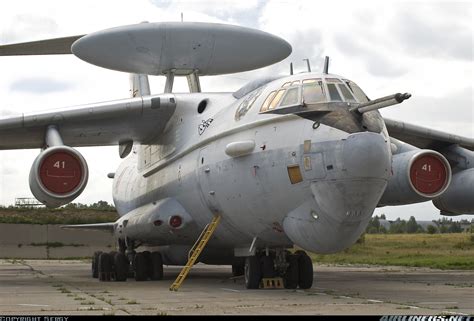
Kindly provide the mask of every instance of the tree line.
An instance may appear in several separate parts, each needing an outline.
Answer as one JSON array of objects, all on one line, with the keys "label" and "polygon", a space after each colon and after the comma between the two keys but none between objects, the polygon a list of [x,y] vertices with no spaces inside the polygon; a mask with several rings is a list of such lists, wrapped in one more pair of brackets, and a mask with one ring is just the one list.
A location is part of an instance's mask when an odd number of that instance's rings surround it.
[{"label": "tree line", "polygon": [[[398,218],[394,221],[387,221],[385,215],[383,214],[379,218],[377,215],[372,217],[366,229],[366,233],[371,234],[383,234],[387,233],[391,234],[410,233],[408,234],[419,233],[426,233],[430,234],[443,233],[459,233],[464,231],[463,226],[470,226],[469,232],[474,233],[473,221],[469,222],[468,220],[454,221],[451,219],[444,218],[437,220],[433,220],[431,224],[427,225],[424,229],[416,220],[415,217],[411,216],[408,221]],[[386,221],[390,225],[387,229],[387,225]]]}]

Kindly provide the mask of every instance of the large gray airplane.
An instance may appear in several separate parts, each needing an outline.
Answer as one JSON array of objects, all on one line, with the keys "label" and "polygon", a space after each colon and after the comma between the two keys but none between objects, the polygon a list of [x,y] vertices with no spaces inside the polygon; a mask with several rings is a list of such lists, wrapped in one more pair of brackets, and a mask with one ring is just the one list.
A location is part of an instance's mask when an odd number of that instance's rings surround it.
[{"label": "large gray airplane", "polygon": [[[87,162],[74,147],[116,145],[123,161],[117,170],[109,175],[113,180],[113,199],[120,218],[115,222],[68,227],[109,230],[115,234],[118,252],[94,254],[91,273],[101,280],[125,281],[132,273],[136,280],[163,279],[163,265],[185,265],[198,250],[194,246],[197,240],[209,240],[198,260],[208,264],[232,265],[234,275],[244,275],[246,288],[259,288],[263,278],[281,278],[286,288],[310,288],[313,283],[313,268],[311,260],[304,250],[319,253],[334,253],[349,247],[360,237],[377,207],[432,201],[443,215],[474,214],[474,140],[381,117],[379,109],[400,103],[411,97],[407,92],[370,100],[356,83],[342,76],[329,73],[329,59],[325,63],[323,73],[308,72],[256,79],[235,92],[213,93],[201,92],[200,77],[253,70],[279,62],[290,55],[293,48],[283,39],[261,31],[235,26],[206,23],[170,22],[166,23],[144,23],[104,30],[85,35],[0,46],[0,55],[72,54],[97,66],[130,73],[131,98],[0,118],[0,149],[41,149],[30,170],[29,183],[33,195],[47,207],[59,207],[72,201],[85,189],[88,179]],[[163,93],[151,94],[147,75],[167,76]],[[179,76],[187,77],[190,93],[173,93],[173,80]],[[136,250],[144,246],[158,247],[154,252]],[[216,230],[212,233],[206,229],[212,221]]]}]

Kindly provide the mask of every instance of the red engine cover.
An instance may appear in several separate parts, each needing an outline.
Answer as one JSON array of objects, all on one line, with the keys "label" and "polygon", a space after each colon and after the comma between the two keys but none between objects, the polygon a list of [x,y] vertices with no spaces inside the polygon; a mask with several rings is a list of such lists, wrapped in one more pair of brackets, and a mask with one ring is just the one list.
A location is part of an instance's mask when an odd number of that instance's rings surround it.
[{"label": "red engine cover", "polygon": [[80,160],[72,154],[62,151],[58,151],[47,156],[42,162],[40,166],[39,178],[44,187],[51,192],[62,195],[67,194],[75,190],[81,182],[83,172]]},{"label": "red engine cover", "polygon": [[418,192],[428,195],[433,195],[441,191],[446,185],[449,178],[445,163],[440,158],[432,154],[423,154],[412,162],[410,170],[410,179],[413,186]]}]

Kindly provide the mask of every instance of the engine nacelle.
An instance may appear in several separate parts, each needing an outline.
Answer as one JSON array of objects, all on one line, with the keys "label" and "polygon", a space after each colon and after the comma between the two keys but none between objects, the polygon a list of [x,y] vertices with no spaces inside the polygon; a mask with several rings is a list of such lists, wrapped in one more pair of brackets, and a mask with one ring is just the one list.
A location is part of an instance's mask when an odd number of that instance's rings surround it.
[{"label": "engine nacelle", "polygon": [[444,193],[450,184],[451,178],[451,168],[445,157],[439,153],[431,150],[415,150],[404,153],[393,155],[392,168],[393,174],[389,181],[386,189],[379,203],[380,206],[387,205],[401,205],[421,202],[438,197]]},{"label": "engine nacelle", "polygon": [[61,206],[70,202],[80,195],[86,186],[88,179],[88,169],[86,161],[79,152],[72,148],[67,146],[54,146],[48,148],[39,154],[35,160],[30,171],[29,182],[31,191],[36,198],[42,203],[49,207],[53,208]]},{"label": "engine nacelle", "polygon": [[451,215],[474,214],[474,168],[464,170],[453,175],[451,183],[447,191],[433,201],[433,204],[440,210],[442,215]]}]

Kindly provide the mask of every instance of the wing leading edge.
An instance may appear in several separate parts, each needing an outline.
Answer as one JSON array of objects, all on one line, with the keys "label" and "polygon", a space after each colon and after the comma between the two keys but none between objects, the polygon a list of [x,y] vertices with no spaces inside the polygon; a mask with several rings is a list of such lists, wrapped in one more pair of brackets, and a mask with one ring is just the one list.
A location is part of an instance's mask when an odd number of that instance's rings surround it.
[{"label": "wing leading edge", "polygon": [[0,150],[38,148],[44,147],[47,126],[54,125],[59,129],[64,144],[73,147],[114,145],[127,141],[132,141],[140,143],[145,143],[159,136],[176,109],[176,100],[173,94],[163,94],[90,104],[36,113],[32,113],[0,118]]},{"label": "wing leading edge", "polygon": [[464,148],[474,151],[474,139],[460,136],[424,127],[390,119],[384,118],[385,123],[390,136],[422,149],[429,149],[438,150],[451,145],[456,144]]}]

